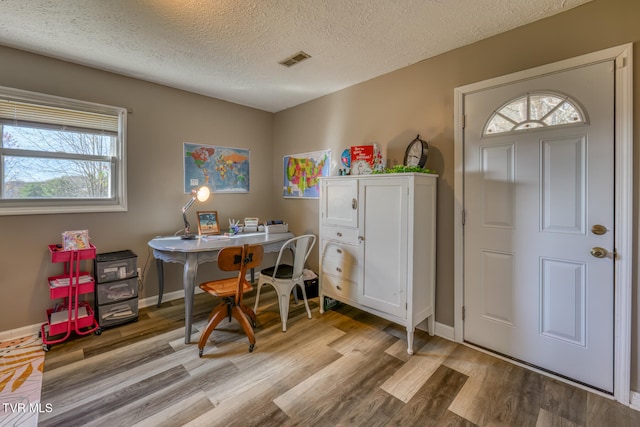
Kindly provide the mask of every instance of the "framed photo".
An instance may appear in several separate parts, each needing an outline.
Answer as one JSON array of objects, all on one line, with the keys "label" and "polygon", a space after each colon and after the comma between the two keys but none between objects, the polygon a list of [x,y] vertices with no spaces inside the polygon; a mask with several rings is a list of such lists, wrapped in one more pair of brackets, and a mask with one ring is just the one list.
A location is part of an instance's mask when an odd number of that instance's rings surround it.
[{"label": "framed photo", "polygon": [[218,219],[217,211],[197,211],[198,225],[198,235],[207,235],[220,234],[220,229]]}]

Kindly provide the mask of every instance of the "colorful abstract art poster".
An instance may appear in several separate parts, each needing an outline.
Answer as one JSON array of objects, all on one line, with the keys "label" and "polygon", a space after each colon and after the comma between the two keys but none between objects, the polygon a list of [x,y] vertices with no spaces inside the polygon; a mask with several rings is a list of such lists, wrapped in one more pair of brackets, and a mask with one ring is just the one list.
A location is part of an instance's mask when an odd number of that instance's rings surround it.
[{"label": "colorful abstract art poster", "polygon": [[4,405],[0,414],[0,426],[37,427],[39,413],[51,413],[54,409],[50,403],[41,403],[41,394],[45,356],[41,339],[34,335],[0,342],[0,401]]},{"label": "colorful abstract art poster", "polygon": [[208,185],[212,192],[223,193],[248,193],[250,186],[249,168],[250,154],[248,149],[203,145],[191,143],[184,143],[184,191],[187,195],[194,189],[203,185]]},{"label": "colorful abstract art poster", "polygon": [[319,198],[320,189],[319,178],[330,174],[331,156],[330,149],[321,151],[299,154],[284,156],[283,162],[284,172],[283,195],[286,198]]}]

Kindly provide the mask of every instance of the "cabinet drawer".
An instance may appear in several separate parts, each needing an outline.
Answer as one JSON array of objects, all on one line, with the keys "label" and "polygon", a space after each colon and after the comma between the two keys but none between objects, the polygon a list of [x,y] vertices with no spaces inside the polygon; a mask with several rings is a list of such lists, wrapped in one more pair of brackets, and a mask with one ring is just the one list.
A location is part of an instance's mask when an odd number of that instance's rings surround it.
[{"label": "cabinet drawer", "polygon": [[97,287],[98,304],[106,304],[135,297],[137,296],[137,276],[131,279],[120,281],[98,284]]},{"label": "cabinet drawer", "polygon": [[94,269],[97,283],[119,280],[123,280],[137,276],[137,257],[135,253],[129,250],[112,252],[96,255]]},{"label": "cabinet drawer", "polygon": [[101,327],[105,327],[125,322],[136,319],[138,316],[138,298],[111,304],[97,306],[97,315],[99,324]]},{"label": "cabinet drawer", "polygon": [[322,272],[357,282],[360,274],[360,268],[358,260],[358,253],[361,246],[349,245],[328,241],[323,241],[322,264]]},{"label": "cabinet drawer", "polygon": [[355,244],[359,244],[358,235],[358,229],[354,229],[339,227],[323,226],[320,231],[322,239],[328,239],[336,241]]},{"label": "cabinet drawer", "polygon": [[335,299],[357,301],[357,284],[347,279],[322,273],[321,280],[322,291],[324,295],[335,298]]}]

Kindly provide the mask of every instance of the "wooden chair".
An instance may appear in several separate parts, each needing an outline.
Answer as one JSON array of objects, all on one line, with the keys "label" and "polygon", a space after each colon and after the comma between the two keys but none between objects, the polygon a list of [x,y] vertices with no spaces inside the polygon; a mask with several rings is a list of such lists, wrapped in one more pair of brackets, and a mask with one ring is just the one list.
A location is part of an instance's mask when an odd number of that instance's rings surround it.
[{"label": "wooden chair", "polygon": [[252,290],[251,284],[246,281],[246,275],[247,269],[254,268],[262,263],[264,248],[260,245],[250,245],[246,244],[242,246],[227,247],[220,250],[217,258],[218,268],[222,271],[239,271],[236,277],[201,283],[199,287],[210,294],[223,299],[221,303],[215,307],[209,316],[208,324],[202,333],[198,344],[199,356],[202,357],[204,347],[210,335],[217,325],[227,316],[230,322],[232,317],[238,321],[250,341],[249,352],[253,351],[256,341],[253,329],[256,323],[256,316],[252,309],[242,303],[243,294]]},{"label": "wooden chair", "polygon": [[[262,286],[268,284],[273,286],[278,296],[280,314],[283,332],[286,332],[286,326],[288,317],[290,298],[292,292],[296,286],[300,287],[308,317],[312,318],[311,312],[308,304],[303,277],[303,273],[304,265],[316,241],[316,236],[311,234],[296,237],[289,240],[282,246],[274,266],[262,270],[259,275],[254,310],[257,311]],[[283,263],[283,255],[285,250],[295,245],[293,252],[293,265]]]}]

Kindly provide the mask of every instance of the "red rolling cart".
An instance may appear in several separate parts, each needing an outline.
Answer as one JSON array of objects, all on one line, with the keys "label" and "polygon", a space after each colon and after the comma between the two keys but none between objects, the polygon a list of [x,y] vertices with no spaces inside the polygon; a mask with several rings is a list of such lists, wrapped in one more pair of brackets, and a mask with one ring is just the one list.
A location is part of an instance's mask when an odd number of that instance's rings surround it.
[{"label": "red rolling cart", "polygon": [[75,250],[63,250],[55,245],[48,245],[51,256],[51,261],[55,263],[64,263],[64,274],[48,277],[50,298],[62,300],[51,309],[47,309],[47,322],[41,325],[41,335],[44,349],[48,351],[52,345],[65,341],[74,332],[80,335],[86,335],[94,331],[98,335],[102,332],[95,318],[93,308],[85,301],[80,301],[80,295],[94,293],[95,282],[92,275],[85,271],[81,271],[81,261],[96,258],[96,248],[92,244],[89,249]]}]

